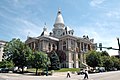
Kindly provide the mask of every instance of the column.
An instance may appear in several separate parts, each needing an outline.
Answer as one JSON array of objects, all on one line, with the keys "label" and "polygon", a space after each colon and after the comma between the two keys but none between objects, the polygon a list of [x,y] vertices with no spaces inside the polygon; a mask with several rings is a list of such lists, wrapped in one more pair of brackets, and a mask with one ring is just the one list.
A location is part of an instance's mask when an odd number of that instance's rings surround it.
[{"label": "column", "polygon": [[75,63],[75,68],[79,68],[79,66],[78,63],[79,65],[78,60],[78,54],[77,47],[78,49],[77,44],[77,42],[75,40],[75,58],[74,65]]},{"label": "column", "polygon": [[68,43],[68,49],[67,58],[68,64],[67,64],[69,68],[73,68],[73,62],[72,57],[71,46],[71,42],[69,38],[68,41],[69,45]]}]

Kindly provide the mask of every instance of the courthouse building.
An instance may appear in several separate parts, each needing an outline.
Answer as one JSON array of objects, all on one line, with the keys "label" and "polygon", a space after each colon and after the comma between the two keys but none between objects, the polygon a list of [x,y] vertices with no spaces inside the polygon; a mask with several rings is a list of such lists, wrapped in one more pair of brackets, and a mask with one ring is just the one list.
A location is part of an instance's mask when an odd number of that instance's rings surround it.
[{"label": "courthouse building", "polygon": [[3,52],[4,46],[6,43],[6,41],[0,40],[0,61],[2,61]]},{"label": "courthouse building", "polygon": [[74,30],[69,28],[69,27],[65,25],[61,12],[61,11],[59,8],[55,22],[53,26],[52,32],[50,32],[48,33],[46,26],[46,24],[43,28],[43,31],[40,33],[42,34],[37,37],[30,37],[29,35],[25,43],[31,48],[31,49],[45,52],[51,52],[53,50],[60,50],[64,52],[65,52],[66,56],[66,60],[61,63],[61,67],[68,68],[79,68],[81,66],[81,62],[83,64],[85,64],[86,60],[85,62],[85,57],[84,57],[86,52],[90,50],[94,50],[95,49],[94,44],[94,39],[89,39],[89,37],[84,35],[85,36],[81,37],[74,36]]}]

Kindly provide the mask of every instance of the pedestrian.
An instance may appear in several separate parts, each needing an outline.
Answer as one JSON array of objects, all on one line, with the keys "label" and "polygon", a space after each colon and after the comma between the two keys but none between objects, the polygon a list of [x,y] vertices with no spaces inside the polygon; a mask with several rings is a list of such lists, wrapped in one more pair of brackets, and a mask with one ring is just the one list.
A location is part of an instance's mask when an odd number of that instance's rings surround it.
[{"label": "pedestrian", "polygon": [[68,71],[67,74],[67,78],[70,77],[68,78],[72,77],[70,75],[70,71]]},{"label": "pedestrian", "polygon": [[84,73],[85,74],[84,79],[88,79],[88,71],[86,69]]}]

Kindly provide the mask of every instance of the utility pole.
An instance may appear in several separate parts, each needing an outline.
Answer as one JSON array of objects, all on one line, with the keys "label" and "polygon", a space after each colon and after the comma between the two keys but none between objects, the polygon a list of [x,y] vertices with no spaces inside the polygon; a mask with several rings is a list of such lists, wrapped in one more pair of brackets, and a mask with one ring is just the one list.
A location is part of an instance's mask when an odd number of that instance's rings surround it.
[{"label": "utility pole", "polygon": [[97,47],[101,49],[99,50],[102,51],[102,48],[115,50],[118,50],[118,54],[120,58],[120,43],[119,38],[117,38],[118,44],[118,48],[108,47],[102,47],[102,43],[99,43],[99,47]]},{"label": "utility pole", "polygon": [[118,48],[119,46],[118,50],[119,58],[120,56],[120,45],[119,38],[117,38],[118,44]]}]

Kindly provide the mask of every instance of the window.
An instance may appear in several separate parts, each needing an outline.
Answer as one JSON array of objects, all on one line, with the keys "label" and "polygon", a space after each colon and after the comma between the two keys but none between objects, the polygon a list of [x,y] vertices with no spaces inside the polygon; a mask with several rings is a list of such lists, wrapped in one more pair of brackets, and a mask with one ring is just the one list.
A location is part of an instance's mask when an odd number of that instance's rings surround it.
[{"label": "window", "polygon": [[64,31],[63,34],[64,35],[65,35]]},{"label": "window", "polygon": [[51,50],[51,44],[49,42],[48,49],[50,52]]},{"label": "window", "polygon": [[52,48],[53,46],[53,50],[55,50],[55,45],[53,43]]},{"label": "window", "polygon": [[54,30],[53,32],[55,34],[56,34]]},{"label": "window", "polygon": [[88,50],[90,50],[90,44],[88,44]]},{"label": "window", "polygon": [[69,33],[70,35],[70,30]]},{"label": "window", "polygon": [[58,34],[60,34],[60,31],[58,31]]},{"label": "window", "polygon": [[66,50],[66,41],[64,41],[63,44],[63,50]]},{"label": "window", "polygon": [[81,49],[83,52],[83,42],[81,42]]},{"label": "window", "polygon": [[75,41],[73,40],[71,40],[71,49],[74,50],[75,48]]}]

